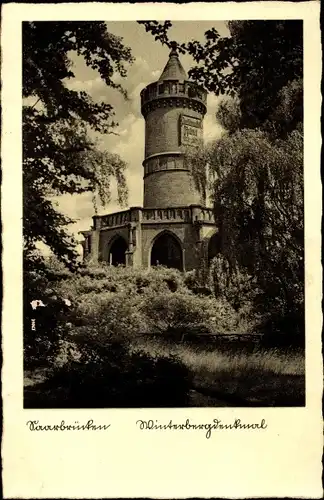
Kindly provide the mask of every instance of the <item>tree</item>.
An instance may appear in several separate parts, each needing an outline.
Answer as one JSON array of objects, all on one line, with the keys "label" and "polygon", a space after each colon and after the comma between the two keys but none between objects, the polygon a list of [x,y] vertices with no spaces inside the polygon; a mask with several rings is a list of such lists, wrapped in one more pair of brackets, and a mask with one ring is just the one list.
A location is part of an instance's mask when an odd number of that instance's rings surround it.
[{"label": "tree", "polygon": [[[303,72],[302,21],[234,21],[228,23],[230,35],[222,38],[213,27],[205,33],[205,43],[194,41],[187,43],[178,43],[179,51],[191,54],[197,64],[189,72],[190,77],[209,91],[224,97],[217,111],[217,118],[226,131],[221,139],[209,145],[204,153],[212,179],[211,188],[216,223],[219,230],[221,251],[213,261],[214,285],[216,293],[226,295],[237,308],[245,301],[246,295],[252,300],[257,310],[262,312],[273,330],[290,331],[295,334],[302,334],[304,325],[304,241],[303,218]],[[143,23],[147,31],[154,31],[156,39],[168,44],[167,32],[169,25],[147,21]],[[304,335],[297,335],[301,340]]]},{"label": "tree", "polygon": [[[232,21],[228,23],[229,36],[221,37],[215,28],[205,31],[205,44],[194,40],[187,43],[178,43],[178,51],[191,55],[197,64],[189,72],[189,77],[209,91],[219,95],[226,95],[239,100],[241,113],[240,128],[249,128],[264,127],[279,103],[281,90],[292,82],[301,80],[303,75],[303,51],[302,20],[262,21]],[[158,23],[154,21],[142,21],[146,30],[152,33],[163,44],[170,45],[168,31],[171,26],[171,22]],[[299,104],[295,109],[297,121],[302,120],[302,95],[298,91]],[[286,127],[285,132],[289,133],[293,128]]]},{"label": "tree", "polygon": [[66,83],[74,77],[71,58],[73,52],[83,57],[86,64],[98,73],[107,86],[126,94],[120,84],[115,83],[114,74],[126,77],[126,64],[133,62],[130,49],[124,46],[120,38],[108,32],[104,22],[23,22],[23,128],[24,244],[25,270],[41,264],[42,259],[35,251],[36,242],[40,241],[48,245],[54,254],[68,265],[72,265],[76,256],[75,243],[66,230],[66,226],[73,221],[56,210],[51,200],[52,195],[71,194],[97,191],[101,201],[106,204],[110,196],[110,178],[117,178],[119,200],[122,204],[128,195],[124,175],[126,164],[116,155],[100,150],[95,135],[112,133],[116,124],[113,119],[113,107],[105,102],[96,103],[87,92],[71,90]]},{"label": "tree", "polygon": [[291,327],[297,328],[296,322],[292,323],[292,318],[301,317],[303,304],[304,262],[303,201],[303,143],[301,131],[294,130],[286,140],[271,141],[265,132],[244,129],[230,135],[226,135],[211,147],[209,159],[212,171],[216,173],[213,185],[214,212],[221,237],[221,253],[229,265],[228,270],[229,277],[236,277],[238,270],[243,270],[255,279],[255,284],[260,291],[257,300],[265,312],[270,312],[280,318],[290,318]]}]

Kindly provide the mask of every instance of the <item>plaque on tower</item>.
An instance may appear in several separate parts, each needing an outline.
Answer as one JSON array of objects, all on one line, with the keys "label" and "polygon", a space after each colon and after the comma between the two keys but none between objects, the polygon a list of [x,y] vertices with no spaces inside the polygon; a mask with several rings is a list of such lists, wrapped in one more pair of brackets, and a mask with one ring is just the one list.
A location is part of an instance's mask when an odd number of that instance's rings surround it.
[{"label": "plaque on tower", "polygon": [[190,116],[182,115],[180,117],[180,145],[187,146],[198,146],[202,139],[202,123],[201,119]]}]

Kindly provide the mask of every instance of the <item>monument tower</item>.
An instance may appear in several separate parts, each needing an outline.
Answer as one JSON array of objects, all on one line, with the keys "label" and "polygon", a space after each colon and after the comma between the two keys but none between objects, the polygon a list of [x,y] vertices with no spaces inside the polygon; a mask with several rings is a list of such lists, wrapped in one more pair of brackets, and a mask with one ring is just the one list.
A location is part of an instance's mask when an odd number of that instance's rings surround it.
[{"label": "monument tower", "polygon": [[144,169],[144,208],[176,206],[187,206],[201,203],[200,195],[195,188],[192,176],[186,163],[184,155],[186,148],[193,146],[202,140],[203,118],[206,112],[206,92],[188,82],[188,78],[180,62],[176,49],[172,48],[168,61],[158,81],[147,86],[141,93],[141,110],[145,120],[145,158],[143,163]]},{"label": "monument tower", "polygon": [[144,198],[143,208],[133,207],[126,211],[100,216],[93,216],[93,228],[89,231],[82,231],[85,239],[83,243],[84,256],[97,260],[103,260],[113,265],[120,264],[145,268],[156,265],[163,265],[184,270],[191,270],[201,265],[201,261],[210,258],[209,243],[216,230],[212,209],[206,207],[195,184],[186,152],[200,145],[203,139],[203,119],[206,112],[207,93],[196,84],[190,81],[180,62],[175,43],[172,43],[168,61],[158,81],[149,84],[141,93],[141,111],[145,121],[145,151],[143,164]]}]

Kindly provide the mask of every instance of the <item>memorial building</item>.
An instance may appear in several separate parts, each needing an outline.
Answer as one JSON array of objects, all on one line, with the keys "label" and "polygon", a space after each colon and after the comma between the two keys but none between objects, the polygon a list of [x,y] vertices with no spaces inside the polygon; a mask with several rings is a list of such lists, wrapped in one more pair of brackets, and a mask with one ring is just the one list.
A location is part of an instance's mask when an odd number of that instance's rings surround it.
[{"label": "memorial building", "polygon": [[107,262],[113,265],[122,265],[147,268],[151,266],[162,265],[188,271],[199,267],[213,256],[215,244],[211,245],[217,233],[212,209],[206,207],[195,184],[191,169],[190,162],[186,161],[186,151],[197,146],[203,139],[203,120],[206,113],[207,93],[194,83],[190,82],[182,66],[175,46],[173,45],[166,65],[158,81],[150,84],[141,91],[141,111],[145,121],[145,152],[143,165],[144,198],[142,207],[132,207],[125,211],[94,217],[92,230],[82,232],[84,239],[83,243],[84,257]]}]

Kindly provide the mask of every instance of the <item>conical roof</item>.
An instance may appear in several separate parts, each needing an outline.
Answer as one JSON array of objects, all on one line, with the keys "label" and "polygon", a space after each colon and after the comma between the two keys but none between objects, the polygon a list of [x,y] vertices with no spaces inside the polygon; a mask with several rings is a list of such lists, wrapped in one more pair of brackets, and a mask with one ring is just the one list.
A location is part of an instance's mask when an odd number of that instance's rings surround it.
[{"label": "conical roof", "polygon": [[167,80],[177,80],[182,81],[188,79],[187,75],[184,69],[181,64],[176,47],[176,43],[171,42],[172,49],[169,55],[169,59],[158,81]]}]

